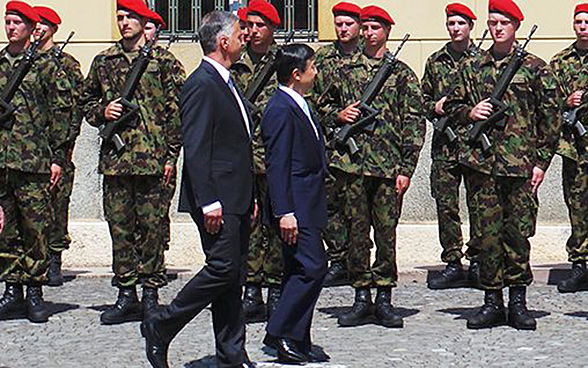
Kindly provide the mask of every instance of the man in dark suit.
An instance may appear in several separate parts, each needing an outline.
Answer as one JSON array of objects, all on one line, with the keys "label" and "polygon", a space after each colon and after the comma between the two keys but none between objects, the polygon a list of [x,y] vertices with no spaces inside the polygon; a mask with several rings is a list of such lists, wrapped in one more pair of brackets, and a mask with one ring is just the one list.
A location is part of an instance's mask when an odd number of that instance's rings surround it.
[{"label": "man in dark suit", "polygon": [[184,163],[179,211],[190,213],[198,227],[206,260],[204,267],[182,290],[167,307],[146,320],[141,327],[142,333],[146,340],[147,357],[154,367],[167,367],[167,351],[170,343],[180,330],[207,306],[211,303],[218,368],[253,367],[245,350],[245,326],[241,300],[241,283],[244,273],[253,204],[253,184],[250,119],[240,95],[230,77],[229,67],[239,59],[243,40],[237,17],[227,12],[214,11],[206,15],[199,30],[200,41],[205,55],[201,64],[185,83],[181,97],[182,124],[184,147]]},{"label": "man in dark suit", "polygon": [[276,64],[280,86],[268,104],[261,123],[262,135],[266,149],[266,162],[272,220],[278,227],[283,243],[285,274],[282,296],[275,311],[270,318],[264,343],[278,350],[278,361],[285,363],[299,363],[329,360],[325,353],[321,358],[311,350],[310,329],[315,305],[319,296],[327,269],[327,261],[321,235],[327,220],[325,186],[324,181],[326,172],[324,138],[317,120],[312,115],[307,103],[302,96],[311,90],[317,72],[314,63],[314,51],[308,45],[294,44],[284,47],[279,54]]}]

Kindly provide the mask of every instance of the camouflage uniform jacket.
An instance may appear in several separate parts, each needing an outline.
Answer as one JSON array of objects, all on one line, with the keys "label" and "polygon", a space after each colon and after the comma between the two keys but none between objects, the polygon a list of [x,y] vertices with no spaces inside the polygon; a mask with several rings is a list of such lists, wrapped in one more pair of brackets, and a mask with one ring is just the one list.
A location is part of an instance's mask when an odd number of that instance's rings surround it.
[{"label": "camouflage uniform jacket", "polygon": [[[102,142],[100,155],[99,172],[105,175],[162,175],[165,164],[175,166],[182,144],[179,105],[179,97],[185,74],[183,66],[171,53],[160,47],[156,46],[146,70],[142,77],[132,102],[140,106],[136,119],[136,127],[126,126],[117,130],[127,146],[118,154],[110,142]],[[123,50],[122,43],[118,42],[113,46],[101,52],[94,58],[88,75],[84,83],[82,95],[82,106],[86,119],[91,126],[99,127],[106,123],[104,112],[107,105],[121,95],[133,61],[138,56],[139,50],[128,53]]]},{"label": "camouflage uniform jacket", "polygon": [[[393,179],[400,175],[411,177],[415,169],[424,140],[426,127],[422,108],[423,104],[423,97],[418,79],[413,71],[403,61],[397,61],[393,73],[386,82],[379,96],[375,98],[372,107],[381,111],[377,118],[373,133],[362,132],[355,136],[355,140],[361,151],[352,156],[344,149],[335,149],[332,155],[331,166],[352,174]],[[360,100],[361,96],[381,65],[381,60],[370,58],[363,53],[358,53],[351,58],[344,68],[340,68],[337,78],[340,82],[335,91],[344,107]]]},{"label": "camouflage uniform jacket", "polygon": [[[435,104],[442,98],[449,95],[455,79],[459,77],[459,66],[461,62],[470,56],[470,49],[466,50],[459,60],[455,60],[448,49],[451,43],[447,43],[444,47],[432,54],[427,60],[421,84],[425,103],[424,106],[426,117],[430,121],[438,117],[435,111]],[[432,159],[436,161],[459,161],[459,152],[465,143],[465,138],[466,130],[459,124],[451,123],[449,125],[456,134],[458,139],[450,144],[444,133],[434,130],[432,143],[431,154]]]},{"label": "camouflage uniform jacket", "polygon": [[[567,97],[576,91],[588,89],[588,55],[581,56],[577,51],[574,43],[561,51],[553,57],[550,63],[554,75],[557,82],[557,94],[559,113],[569,109],[567,105]],[[562,128],[562,133],[558,146],[557,153],[564,157],[584,163],[588,163],[588,152],[586,152],[585,142],[576,142],[571,129]],[[588,126],[587,113],[581,109],[578,117],[581,118],[585,126]],[[587,104],[583,100],[583,105]]]},{"label": "camouflage uniform jacket", "polygon": [[[529,52],[525,57],[522,65],[510,84],[502,101],[510,108],[506,114],[506,126],[504,130],[491,129],[488,135],[494,147],[490,153],[484,154],[479,144],[467,145],[460,158],[462,163],[476,170],[489,175],[516,177],[531,177],[534,165],[546,171],[555,152],[561,123],[556,104],[556,82],[551,70],[543,60]],[[456,79],[457,83],[447,102],[450,115],[454,120],[463,124],[472,124],[469,114],[474,106],[491,94],[501,73],[506,68],[514,53],[497,62],[489,51],[482,51],[477,57],[466,59],[461,66],[461,79]]]},{"label": "camouflage uniform jacket", "polygon": [[[37,58],[31,69],[20,86],[11,103],[16,109],[13,115],[14,123],[11,130],[0,128],[0,168],[8,168],[30,173],[50,173],[51,164],[55,163],[63,167],[66,159],[65,147],[69,133],[70,117],[73,107],[73,102],[70,97],[70,85],[57,77],[59,74],[55,64],[50,62],[46,55],[37,54]],[[6,47],[0,54],[0,88],[6,85],[11,77],[16,66],[23,57],[24,52],[17,56],[10,56]]]},{"label": "camouflage uniform jacket", "polygon": [[[253,60],[249,45],[243,50],[241,59],[232,66],[231,71],[232,76],[243,94],[245,94],[250,85],[259,75],[266,64],[273,61],[278,48],[277,44],[274,43],[268,50],[268,51],[256,64]],[[263,142],[261,135],[261,120],[262,114],[267,104],[272,96],[278,85],[276,73],[273,75],[255,102],[255,105],[260,109],[259,113],[252,112],[254,129],[253,134],[253,149],[254,167],[255,173],[260,174],[265,173],[265,152]]]},{"label": "camouflage uniform jacket", "polygon": [[70,54],[65,52],[59,52],[60,48],[56,45],[51,49],[47,51],[52,58],[52,61],[56,63],[58,86],[63,88],[63,92],[73,103],[73,108],[70,114],[70,122],[68,142],[65,148],[66,152],[67,163],[71,164],[73,150],[76,140],[80,133],[81,125],[83,118],[83,113],[81,109],[80,102],[81,92],[83,84],[84,78],[82,73],[80,64],[77,59]]},{"label": "camouflage uniform jacket", "polygon": [[315,64],[318,71],[314,84],[313,91],[313,95],[309,102],[313,104],[313,110],[317,113],[323,127],[332,130],[338,126],[337,119],[337,114],[345,108],[340,98],[340,94],[336,93],[337,84],[341,82],[339,79],[339,69],[346,68],[345,64],[352,60],[354,56],[361,53],[362,48],[359,44],[356,51],[349,55],[344,55],[338,41],[321,47],[316,51],[315,58]]}]

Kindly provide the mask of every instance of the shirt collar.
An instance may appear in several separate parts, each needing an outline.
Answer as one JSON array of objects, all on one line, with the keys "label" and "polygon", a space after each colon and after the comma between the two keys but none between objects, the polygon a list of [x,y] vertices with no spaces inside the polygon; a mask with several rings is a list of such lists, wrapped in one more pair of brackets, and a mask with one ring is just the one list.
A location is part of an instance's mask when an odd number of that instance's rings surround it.
[{"label": "shirt collar", "polygon": [[230,76],[230,71],[223,66],[223,65],[218,62],[207,56],[203,56],[203,60],[204,60],[211,64],[217,71],[223,80],[227,83],[228,83]]},{"label": "shirt collar", "polygon": [[279,84],[278,88],[289,95],[304,112],[305,110],[306,102],[303,97],[299,93],[292,89],[286,86]]}]

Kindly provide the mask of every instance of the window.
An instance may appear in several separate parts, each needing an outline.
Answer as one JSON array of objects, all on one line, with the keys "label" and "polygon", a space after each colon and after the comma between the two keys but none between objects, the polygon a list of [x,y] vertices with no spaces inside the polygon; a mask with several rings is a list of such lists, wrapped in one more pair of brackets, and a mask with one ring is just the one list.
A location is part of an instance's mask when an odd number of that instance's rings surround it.
[{"label": "window", "polygon": [[[213,10],[223,10],[236,12],[239,7],[247,4],[248,0],[148,0],[149,5],[162,16],[168,26],[163,35],[173,34],[183,36],[192,36],[196,31],[200,21],[204,15]],[[318,35],[318,0],[269,0],[279,12],[282,24],[276,36],[284,37],[293,30],[296,38],[306,38],[310,40],[316,39]]]}]

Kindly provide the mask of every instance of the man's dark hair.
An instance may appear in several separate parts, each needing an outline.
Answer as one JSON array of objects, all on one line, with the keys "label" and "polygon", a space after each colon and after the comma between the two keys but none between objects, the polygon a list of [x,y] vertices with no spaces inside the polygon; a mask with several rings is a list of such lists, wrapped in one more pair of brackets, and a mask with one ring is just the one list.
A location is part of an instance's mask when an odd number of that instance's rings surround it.
[{"label": "man's dark hair", "polygon": [[279,50],[277,55],[276,66],[278,81],[281,84],[286,84],[290,81],[291,75],[294,69],[299,69],[302,73],[306,70],[308,61],[314,57],[315,51],[309,46],[305,44],[291,44],[285,46],[280,50]]},{"label": "man's dark hair", "polygon": [[233,23],[240,21],[234,14],[224,11],[212,11],[205,16],[202,20],[202,24],[198,30],[198,34],[203,51],[205,55],[208,55],[216,50],[218,45],[218,39],[223,36],[230,37],[233,31]]}]

